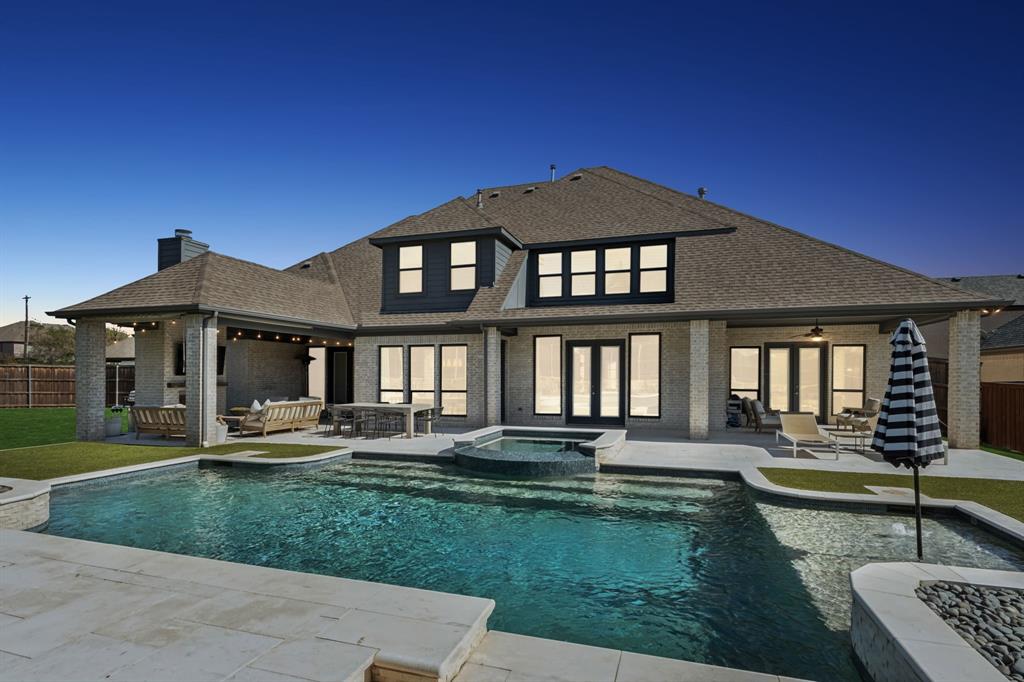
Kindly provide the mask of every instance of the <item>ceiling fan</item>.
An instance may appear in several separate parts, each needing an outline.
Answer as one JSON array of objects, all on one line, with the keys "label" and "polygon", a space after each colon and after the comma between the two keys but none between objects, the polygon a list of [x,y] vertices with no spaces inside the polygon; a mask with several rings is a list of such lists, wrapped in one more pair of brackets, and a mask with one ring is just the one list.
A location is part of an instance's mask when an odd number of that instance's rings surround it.
[{"label": "ceiling fan", "polygon": [[823,328],[818,323],[817,318],[813,327],[806,333],[790,337],[796,339],[803,339],[817,343],[826,340],[827,334]]}]

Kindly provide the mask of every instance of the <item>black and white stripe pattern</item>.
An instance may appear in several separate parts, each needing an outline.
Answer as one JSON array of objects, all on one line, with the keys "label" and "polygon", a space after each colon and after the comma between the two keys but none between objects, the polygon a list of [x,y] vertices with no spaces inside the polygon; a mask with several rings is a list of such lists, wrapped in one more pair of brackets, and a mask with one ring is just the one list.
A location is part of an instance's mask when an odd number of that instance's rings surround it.
[{"label": "black and white stripe pattern", "polygon": [[881,453],[885,459],[895,466],[917,464],[925,467],[929,461],[945,456],[928,364],[924,339],[913,320],[907,319],[902,321],[889,340],[893,347],[890,376],[873,439],[872,448]]}]

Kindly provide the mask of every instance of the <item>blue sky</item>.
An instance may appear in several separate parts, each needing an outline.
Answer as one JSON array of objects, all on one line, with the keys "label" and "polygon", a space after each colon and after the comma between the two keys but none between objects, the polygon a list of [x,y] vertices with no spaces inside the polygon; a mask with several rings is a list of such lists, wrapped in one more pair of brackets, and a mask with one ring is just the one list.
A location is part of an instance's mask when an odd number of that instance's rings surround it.
[{"label": "blue sky", "polygon": [[1018,43],[1024,4],[704,3],[582,3],[506,4],[360,3],[73,3],[7,3],[0,19],[0,323],[21,317],[21,296],[30,293],[36,317],[153,272],[157,238],[185,226],[220,252],[280,268],[481,186],[543,179],[553,161],[561,173],[587,165],[608,165],[688,191],[705,184],[715,201],[930,275],[1015,273],[1024,270],[1024,215],[1018,202],[1024,183],[1024,59]]}]

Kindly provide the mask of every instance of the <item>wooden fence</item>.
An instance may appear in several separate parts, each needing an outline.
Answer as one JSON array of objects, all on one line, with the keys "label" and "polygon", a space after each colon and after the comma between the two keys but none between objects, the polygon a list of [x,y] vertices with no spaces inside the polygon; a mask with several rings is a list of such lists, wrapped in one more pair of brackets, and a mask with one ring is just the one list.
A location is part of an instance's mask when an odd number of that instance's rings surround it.
[{"label": "wooden fence", "polygon": [[[75,366],[14,364],[0,366],[0,408],[11,407],[70,407],[75,405]],[[114,405],[116,392],[117,402],[123,403],[129,391],[134,388],[135,370],[134,365],[121,365],[107,364],[106,405]]]},{"label": "wooden fence", "polygon": [[980,428],[982,441],[997,447],[1024,452],[1024,383],[981,383],[981,424]]},{"label": "wooden fence", "polygon": [[948,412],[948,360],[944,359],[933,359],[929,358],[929,365],[938,417],[940,421],[942,435],[947,436]]}]

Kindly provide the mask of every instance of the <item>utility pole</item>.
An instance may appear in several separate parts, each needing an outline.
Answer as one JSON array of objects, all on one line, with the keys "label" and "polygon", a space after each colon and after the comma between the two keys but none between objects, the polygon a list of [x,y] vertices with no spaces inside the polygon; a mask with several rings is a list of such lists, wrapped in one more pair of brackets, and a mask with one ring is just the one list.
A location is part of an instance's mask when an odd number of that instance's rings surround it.
[{"label": "utility pole", "polygon": [[24,342],[23,349],[23,361],[28,361],[29,336],[29,301],[31,297],[26,294],[23,298],[25,302]]}]

